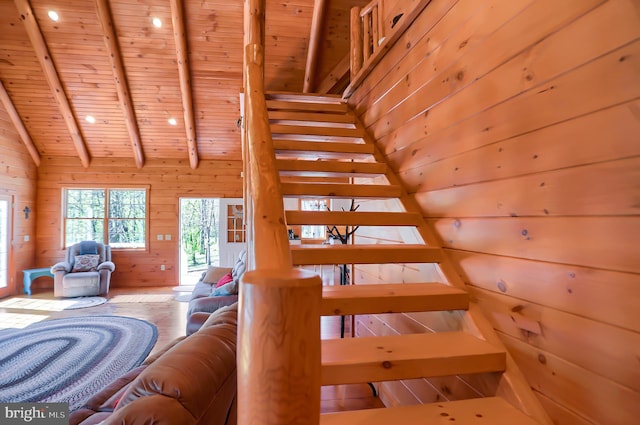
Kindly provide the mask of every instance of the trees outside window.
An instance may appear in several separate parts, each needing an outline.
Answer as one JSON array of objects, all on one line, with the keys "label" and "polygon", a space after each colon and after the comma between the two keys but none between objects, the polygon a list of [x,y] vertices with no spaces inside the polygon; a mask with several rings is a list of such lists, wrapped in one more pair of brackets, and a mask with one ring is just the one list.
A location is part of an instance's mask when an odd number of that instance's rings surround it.
[{"label": "trees outside window", "polygon": [[147,203],[147,190],[127,188],[73,189],[69,188],[64,190],[64,224],[65,248],[81,241],[92,240],[110,245],[114,249],[146,249]]},{"label": "trees outside window", "polygon": [[198,268],[205,265],[211,265],[214,256],[217,257],[218,241],[219,235],[217,217],[219,209],[219,199],[198,198],[196,199],[183,199],[181,205],[182,216],[181,219],[181,229],[183,249],[187,255],[189,269]]}]

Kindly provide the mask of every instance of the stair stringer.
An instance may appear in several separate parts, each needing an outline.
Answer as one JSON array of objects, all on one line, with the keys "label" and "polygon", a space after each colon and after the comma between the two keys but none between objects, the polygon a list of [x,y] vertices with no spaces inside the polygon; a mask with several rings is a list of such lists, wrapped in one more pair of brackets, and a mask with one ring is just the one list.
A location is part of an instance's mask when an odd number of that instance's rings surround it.
[{"label": "stair stringer", "polygon": [[[476,302],[470,298],[469,309],[465,311],[456,311],[448,314],[455,314],[460,321],[463,330],[500,348],[506,352],[506,368],[499,380],[496,395],[503,398],[522,411],[535,419],[541,424],[551,425],[552,421],[533,392],[526,379],[493,327],[487,319]],[[405,211],[419,214],[420,219],[415,228],[427,246],[442,248],[433,232],[424,219],[423,212],[415,199],[407,192],[402,181],[392,169],[373,138],[353,110],[349,107],[348,113],[352,116],[355,126],[362,130],[364,142],[373,146],[374,150],[373,155],[376,161],[387,165],[387,169],[384,175],[390,185],[398,186],[402,192],[398,198]],[[452,286],[466,291],[466,286],[446,252],[443,250],[442,261],[436,267],[443,281]]]}]

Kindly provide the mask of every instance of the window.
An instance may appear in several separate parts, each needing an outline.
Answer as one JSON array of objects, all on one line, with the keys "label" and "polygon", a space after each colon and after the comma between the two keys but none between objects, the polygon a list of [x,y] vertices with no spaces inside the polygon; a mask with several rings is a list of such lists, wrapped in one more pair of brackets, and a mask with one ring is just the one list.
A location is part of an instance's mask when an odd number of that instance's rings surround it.
[{"label": "window", "polygon": [[147,200],[147,189],[116,188],[118,189],[64,189],[64,224],[65,248],[83,240],[92,240],[110,245],[112,248],[129,249],[140,249],[146,247]]},{"label": "window", "polygon": [[[328,204],[326,199],[301,199],[300,209],[304,211],[328,211]],[[319,225],[313,226],[301,226],[301,238],[306,239],[325,239],[325,226]]]}]

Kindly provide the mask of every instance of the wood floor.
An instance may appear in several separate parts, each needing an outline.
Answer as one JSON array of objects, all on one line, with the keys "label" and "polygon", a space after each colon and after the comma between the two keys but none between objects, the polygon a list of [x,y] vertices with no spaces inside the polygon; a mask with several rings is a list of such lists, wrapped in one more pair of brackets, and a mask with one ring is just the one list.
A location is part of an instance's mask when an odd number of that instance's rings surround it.
[{"label": "wood floor", "polygon": [[[157,351],[174,339],[185,334],[187,303],[176,301],[175,296],[179,294],[170,287],[160,287],[156,288],[112,288],[108,296],[108,303],[98,306],[72,310],[60,310],[56,305],[52,290],[34,288],[32,296],[22,295],[0,299],[0,328],[21,327],[33,322],[58,318],[79,316],[112,315],[133,317],[151,322],[158,327],[158,339],[151,354]],[[384,407],[382,403],[377,397],[373,397],[371,390],[367,384],[354,385],[324,386],[321,392],[321,412],[329,412]],[[321,338],[340,338],[340,317],[323,317],[321,323]],[[32,305],[25,301],[25,308],[19,309],[2,307],[3,302],[17,298],[33,301]],[[347,320],[347,336],[349,333],[349,321]]]}]

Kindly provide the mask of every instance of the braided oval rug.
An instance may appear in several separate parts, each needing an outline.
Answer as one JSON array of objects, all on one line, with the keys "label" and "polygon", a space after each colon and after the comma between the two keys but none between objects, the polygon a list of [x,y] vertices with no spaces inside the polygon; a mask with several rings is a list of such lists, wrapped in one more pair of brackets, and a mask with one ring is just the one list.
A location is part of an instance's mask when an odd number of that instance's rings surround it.
[{"label": "braided oval rug", "polygon": [[68,318],[56,319],[35,323],[23,329],[0,330],[0,402],[68,402],[70,411],[77,409],[90,397],[119,376],[141,364],[155,344],[158,334],[156,326],[148,322],[130,317],[110,316],[80,316]]}]

